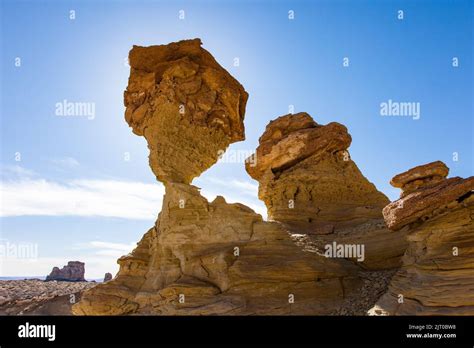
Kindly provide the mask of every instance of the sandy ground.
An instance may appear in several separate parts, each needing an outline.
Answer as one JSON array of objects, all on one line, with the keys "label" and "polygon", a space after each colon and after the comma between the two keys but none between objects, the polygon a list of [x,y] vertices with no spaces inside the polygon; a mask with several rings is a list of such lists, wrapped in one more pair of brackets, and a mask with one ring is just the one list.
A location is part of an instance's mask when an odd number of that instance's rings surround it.
[{"label": "sandy ground", "polygon": [[28,280],[7,280],[5,281],[0,281],[0,315],[71,315],[71,306],[80,299],[82,291],[93,287],[99,283],[92,282],[76,282],[56,281]]}]

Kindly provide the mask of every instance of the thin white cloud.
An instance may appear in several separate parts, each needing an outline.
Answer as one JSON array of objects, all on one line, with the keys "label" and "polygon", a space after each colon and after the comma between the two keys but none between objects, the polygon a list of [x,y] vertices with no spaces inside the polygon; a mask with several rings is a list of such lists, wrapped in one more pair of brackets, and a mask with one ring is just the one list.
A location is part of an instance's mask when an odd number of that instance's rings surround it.
[{"label": "thin white cloud", "polygon": [[137,243],[133,242],[128,244],[124,243],[119,243],[99,241],[90,241],[92,242],[78,244],[71,249],[80,250],[87,250],[92,251],[95,255],[102,256],[113,257],[116,259],[131,252],[135,248]]},{"label": "thin white cloud", "polygon": [[6,177],[27,178],[33,177],[37,175],[37,173],[31,170],[25,168],[18,165],[3,165],[1,166],[2,176]]},{"label": "thin white cloud", "polygon": [[75,158],[71,157],[62,157],[58,158],[53,158],[49,160],[51,163],[59,167],[68,169],[72,169],[77,167],[80,165],[78,161]]},{"label": "thin white cloud", "polygon": [[117,243],[98,241],[92,241],[88,244],[93,248],[102,248],[116,250],[123,252],[128,252],[136,246],[136,243],[124,244],[126,243]]},{"label": "thin white cloud", "polygon": [[0,210],[0,216],[23,216],[27,215],[60,216],[68,215],[75,216],[99,216],[132,219],[155,220],[158,213],[161,209],[162,199],[165,190],[161,184],[149,184],[137,182],[117,180],[74,180],[64,183],[60,183],[43,179],[21,178],[0,182],[1,203]]}]

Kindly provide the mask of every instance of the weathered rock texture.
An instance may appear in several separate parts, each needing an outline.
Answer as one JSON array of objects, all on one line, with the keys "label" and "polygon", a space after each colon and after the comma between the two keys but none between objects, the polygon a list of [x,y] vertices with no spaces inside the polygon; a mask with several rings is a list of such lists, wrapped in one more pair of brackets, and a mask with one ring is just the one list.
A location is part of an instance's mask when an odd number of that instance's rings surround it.
[{"label": "weathered rock texture", "polygon": [[69,261],[67,265],[60,269],[58,267],[54,267],[52,271],[46,278],[47,281],[51,280],[66,281],[85,281],[84,275],[85,273],[85,265],[83,262],[75,261]]},{"label": "weathered rock texture", "polygon": [[357,243],[365,245],[366,258],[363,264],[368,268],[374,269],[389,268],[398,266],[406,246],[405,238],[390,234],[384,223],[381,211],[390,201],[365,178],[351,159],[347,150],[351,142],[351,137],[344,126],[334,122],[324,126],[318,124],[306,113],[284,115],[269,123],[259,141],[259,145],[256,151],[256,165],[252,165],[253,160],[246,163],[246,170],[255,179],[259,181],[259,196],[266,204],[270,219],[284,223],[287,228],[295,233],[303,233],[313,237],[314,242],[322,248],[326,244],[335,241],[339,243]]},{"label": "weathered rock texture", "polygon": [[[199,39],[170,44],[166,46],[134,47],[130,53],[131,75],[125,97],[126,119],[136,134],[145,136],[150,150],[150,165],[158,180],[163,181],[166,189],[161,212],[155,225],[144,236],[132,253],[119,259],[120,269],[115,278],[84,293],[81,302],[72,307],[75,314],[163,314],[170,315],[239,314],[332,314],[360,312],[362,307],[372,306],[388,281],[386,271],[378,271],[382,280],[377,287],[369,284],[374,275],[365,269],[383,269],[396,267],[404,250],[404,238],[390,240],[393,236],[384,225],[380,211],[389,201],[365,179],[352,161],[344,156],[351,140],[345,127],[336,123],[325,126],[317,125],[307,113],[283,117],[269,124],[257,152],[257,167],[247,168],[252,176],[260,181],[260,196],[267,204],[273,222],[267,222],[249,208],[240,204],[227,204],[222,196],[209,203],[199,192],[198,188],[188,183],[217,161],[219,153],[231,143],[244,138],[243,122],[247,93],[200,45]],[[345,240],[352,243],[357,240],[370,246],[362,267],[350,257],[328,258],[323,255],[324,243]],[[362,301],[357,299],[358,288],[368,295]],[[289,198],[295,200],[295,210],[287,207]],[[327,239],[316,239],[324,234]]]},{"label": "weathered rock texture", "polygon": [[151,168],[159,181],[166,182],[175,182],[190,183],[194,177],[199,175],[217,161],[217,153],[226,149],[230,143],[244,139],[244,114],[248,96],[241,84],[219,65],[211,55],[201,47],[201,40],[195,39],[159,46],[144,47],[134,46],[129,55],[131,69],[128,87],[124,94],[124,98],[126,109],[125,118],[135,134],[142,135],[146,138],[150,152],[149,160]]},{"label": "weathered rock texture", "polygon": [[409,246],[403,258],[403,265],[391,281],[388,291],[369,313],[373,314],[410,315],[474,315],[474,177],[464,179],[457,177],[445,179],[449,169],[441,162],[434,162],[410,170],[393,178],[391,183],[397,187],[401,187],[403,191],[401,198],[384,208],[383,213],[388,226],[393,230],[393,234],[408,233]]}]

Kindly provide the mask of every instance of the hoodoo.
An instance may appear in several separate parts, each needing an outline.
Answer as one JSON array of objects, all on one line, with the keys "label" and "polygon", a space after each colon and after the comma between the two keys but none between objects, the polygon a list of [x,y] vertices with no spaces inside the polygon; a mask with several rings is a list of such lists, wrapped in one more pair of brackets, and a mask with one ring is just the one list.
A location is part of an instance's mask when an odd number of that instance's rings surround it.
[{"label": "hoodoo", "polygon": [[150,167],[166,189],[161,212],[155,225],[144,236],[132,253],[119,259],[120,270],[115,278],[84,293],[80,302],[73,307],[74,314],[330,314],[342,305],[344,299],[360,285],[359,268],[349,260],[325,258],[314,248],[306,248],[297,241],[293,233],[280,223],[263,221],[261,216],[242,204],[228,204],[222,196],[209,203],[190,182],[213,164],[230,143],[244,139],[244,117],[247,94],[241,85],[202,48],[200,40],[195,39],[162,46],[134,47],[130,53],[131,74],[125,95],[126,119],[135,134],[144,136],[150,150]]},{"label": "hoodoo", "polygon": [[447,178],[449,168],[443,163],[438,161],[416,167],[394,177],[391,182],[393,186],[402,188],[401,198],[385,207],[383,211],[385,221],[394,234],[408,234],[408,247],[403,259],[403,264],[392,280],[387,292],[369,312],[376,315],[474,315],[474,177],[463,179],[459,177]]}]

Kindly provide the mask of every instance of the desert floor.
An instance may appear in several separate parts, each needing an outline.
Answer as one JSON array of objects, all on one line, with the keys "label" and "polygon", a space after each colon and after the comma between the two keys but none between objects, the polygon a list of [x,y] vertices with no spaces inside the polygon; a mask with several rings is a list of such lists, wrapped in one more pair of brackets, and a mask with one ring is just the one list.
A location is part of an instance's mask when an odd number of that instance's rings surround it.
[{"label": "desert floor", "polygon": [[75,303],[80,300],[81,294],[84,290],[91,288],[99,283],[91,282],[44,281],[30,279],[32,280],[10,280],[0,281],[0,315],[71,315],[71,306]]}]

